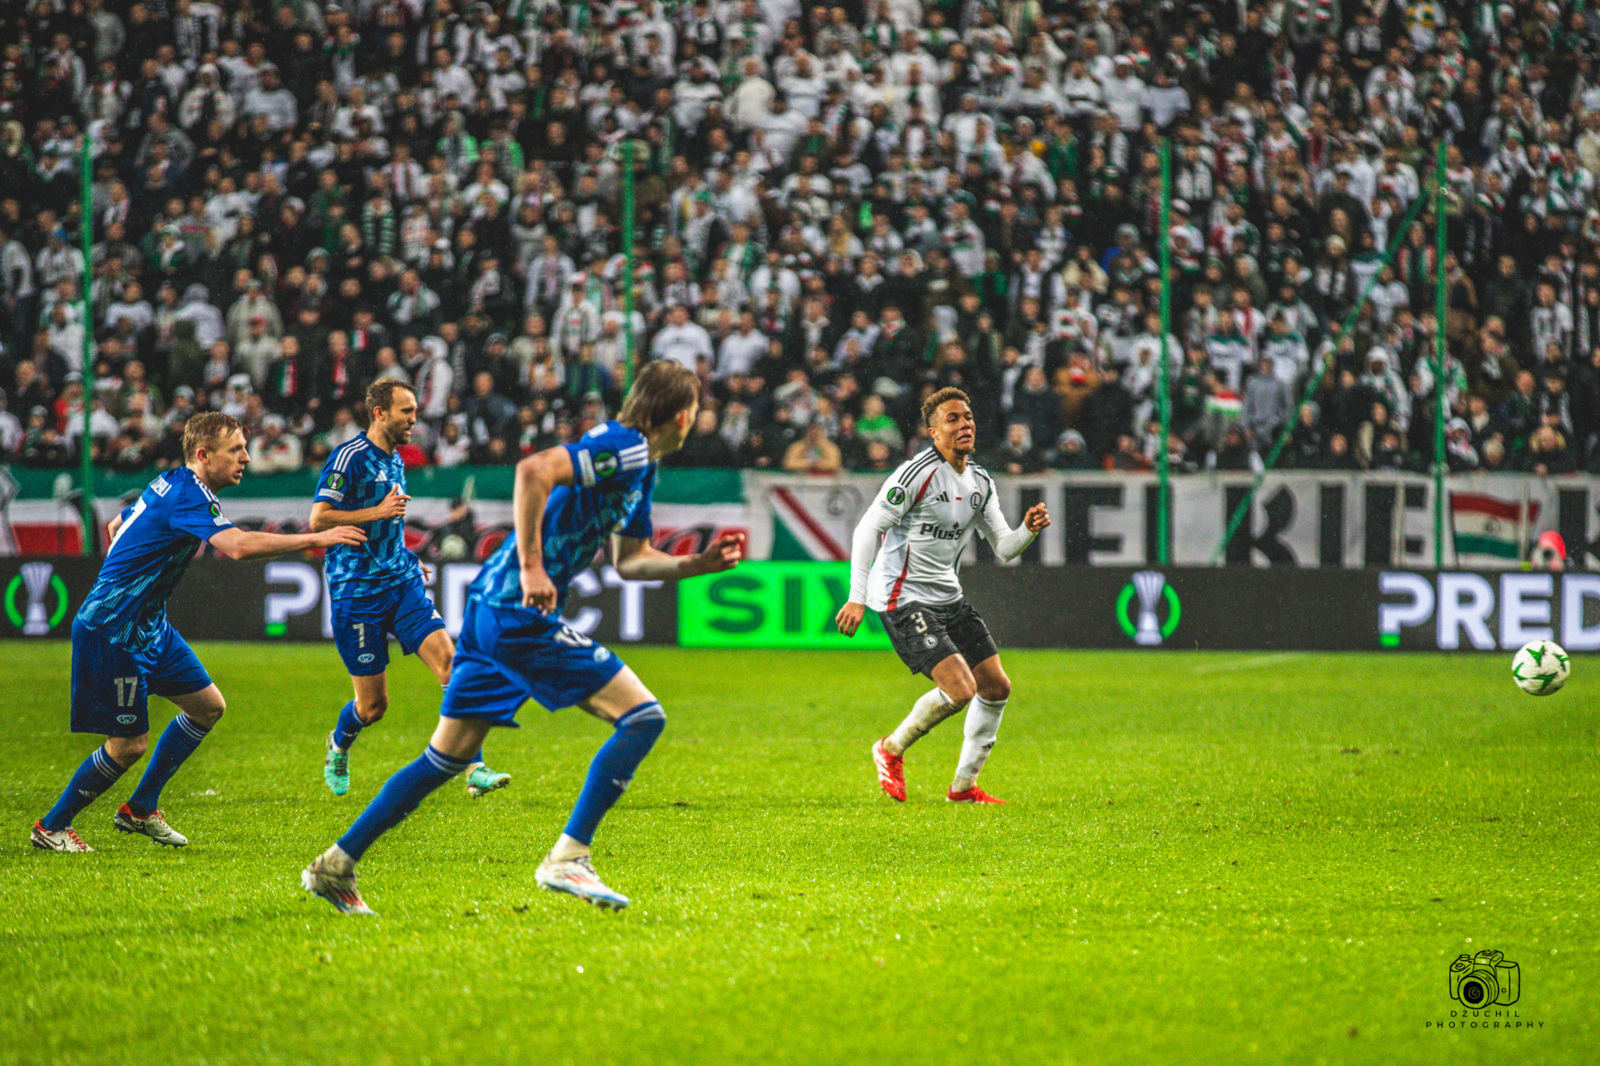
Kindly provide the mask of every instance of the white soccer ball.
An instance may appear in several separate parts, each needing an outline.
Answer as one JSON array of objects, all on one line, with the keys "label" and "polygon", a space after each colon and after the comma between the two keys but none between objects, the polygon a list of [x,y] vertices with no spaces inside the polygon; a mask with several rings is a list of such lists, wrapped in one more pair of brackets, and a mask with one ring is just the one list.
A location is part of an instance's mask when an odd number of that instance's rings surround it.
[{"label": "white soccer ball", "polygon": [[1512,666],[1512,677],[1517,686],[1530,695],[1541,696],[1556,693],[1566,682],[1570,673],[1569,656],[1558,644],[1548,640],[1536,640],[1525,645],[1514,656]]}]

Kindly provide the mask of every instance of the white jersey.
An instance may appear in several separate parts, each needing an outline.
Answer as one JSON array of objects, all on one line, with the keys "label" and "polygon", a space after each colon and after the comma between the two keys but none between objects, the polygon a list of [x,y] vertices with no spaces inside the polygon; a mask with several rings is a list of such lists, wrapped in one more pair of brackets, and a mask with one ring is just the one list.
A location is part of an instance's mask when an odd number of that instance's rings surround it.
[{"label": "white jersey", "polygon": [[955,602],[964,597],[956,567],[973,526],[994,546],[1011,531],[1000,510],[993,477],[970,459],[960,474],[932,447],[899,467],[882,486],[870,507],[881,511],[879,523],[891,520],[868,576],[866,606],[881,612],[909,603],[940,605]]}]

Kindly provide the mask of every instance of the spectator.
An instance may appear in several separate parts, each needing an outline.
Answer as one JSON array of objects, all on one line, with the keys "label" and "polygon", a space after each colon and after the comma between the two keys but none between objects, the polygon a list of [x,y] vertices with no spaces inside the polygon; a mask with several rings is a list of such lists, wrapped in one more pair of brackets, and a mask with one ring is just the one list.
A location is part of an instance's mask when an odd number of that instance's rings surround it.
[{"label": "spectator", "polygon": [[1118,367],[1108,366],[1101,371],[1100,382],[1084,401],[1079,423],[1092,455],[1103,458],[1114,449],[1118,437],[1133,430],[1134,400],[1122,386]]},{"label": "spectator", "polygon": [[698,361],[705,360],[709,366],[714,354],[710,336],[703,326],[690,320],[688,307],[680,303],[672,306],[668,311],[667,324],[656,336],[652,343],[650,353],[652,358],[674,360],[692,371],[696,369]]},{"label": "spectator", "polygon": [[674,465],[697,467],[735,466],[736,458],[734,450],[718,431],[718,416],[714,407],[700,407],[692,433],[680,451]]},{"label": "spectator", "polygon": [[1572,473],[1576,468],[1575,460],[1564,438],[1558,431],[1547,425],[1541,425],[1530,435],[1527,446],[1522,454],[1518,467],[1526,472],[1540,476],[1550,476]]},{"label": "spectator", "polygon": [[1257,364],[1256,371],[1245,384],[1241,421],[1246,433],[1263,449],[1269,449],[1294,412],[1294,403],[1287,385],[1275,371],[1273,357],[1264,354]]},{"label": "spectator", "polygon": [[476,373],[473,384],[473,396],[463,405],[476,462],[490,455],[493,442],[498,439],[504,447],[508,442],[508,436],[518,416],[517,408],[509,399],[497,391],[494,377],[487,369]]},{"label": "spectator", "polygon": [[270,414],[261,420],[261,432],[249,442],[249,451],[253,472],[260,474],[269,474],[298,470],[302,464],[301,444],[297,436],[286,432],[286,423],[280,415]]},{"label": "spectator", "polygon": [[460,424],[454,420],[445,420],[442,425],[439,439],[434,449],[433,464],[441,468],[455,467],[467,463],[471,450],[470,442],[462,435]]},{"label": "spectator", "polygon": [[806,429],[803,436],[789,444],[783,454],[782,469],[789,473],[834,474],[841,470],[842,464],[840,449],[828,436],[825,427],[815,420]]},{"label": "spectator", "polygon": [[1251,445],[1244,429],[1236,424],[1227,428],[1219,445],[1211,451],[1206,460],[1206,469],[1220,471],[1241,471],[1260,472],[1263,468],[1261,457]]},{"label": "spectator", "polygon": [[17,456],[21,449],[24,433],[21,422],[7,408],[7,397],[4,389],[0,389],[0,458],[8,461]]},{"label": "spectator", "polygon": [[1028,425],[1024,422],[1012,422],[1007,426],[1005,438],[991,456],[987,465],[995,471],[1016,475],[1037,473],[1044,469],[1043,457],[1034,446]]}]

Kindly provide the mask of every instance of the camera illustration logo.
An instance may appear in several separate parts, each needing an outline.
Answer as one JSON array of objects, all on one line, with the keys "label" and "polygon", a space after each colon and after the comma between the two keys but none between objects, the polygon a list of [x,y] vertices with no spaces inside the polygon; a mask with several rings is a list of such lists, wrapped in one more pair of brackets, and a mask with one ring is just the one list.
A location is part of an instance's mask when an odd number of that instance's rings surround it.
[{"label": "camera illustration logo", "polygon": [[[1180,601],[1176,592],[1161,573],[1156,571],[1141,571],[1136,573],[1120,593],[1116,606],[1117,621],[1126,635],[1139,645],[1149,647],[1159,645],[1177,629],[1181,615]],[[1137,621],[1130,609],[1136,597],[1138,601]],[[1164,621],[1159,618],[1158,610],[1164,604],[1167,616]]]},{"label": "camera illustration logo", "polygon": [[1451,963],[1449,971],[1449,989],[1451,997],[1468,1009],[1514,1005],[1520,997],[1520,968],[1518,962],[1506,960],[1503,952],[1495,950],[1482,950],[1473,955],[1461,954]]}]

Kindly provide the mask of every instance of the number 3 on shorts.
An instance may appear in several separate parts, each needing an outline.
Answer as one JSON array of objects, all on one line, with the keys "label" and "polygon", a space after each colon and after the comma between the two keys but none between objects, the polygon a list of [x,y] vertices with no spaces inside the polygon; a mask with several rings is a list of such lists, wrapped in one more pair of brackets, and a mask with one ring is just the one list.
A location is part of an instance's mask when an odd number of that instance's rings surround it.
[{"label": "number 3 on shorts", "polygon": [[924,613],[919,611],[912,614],[911,617],[914,623],[916,630],[920,634],[926,634],[928,630],[927,622]]}]

